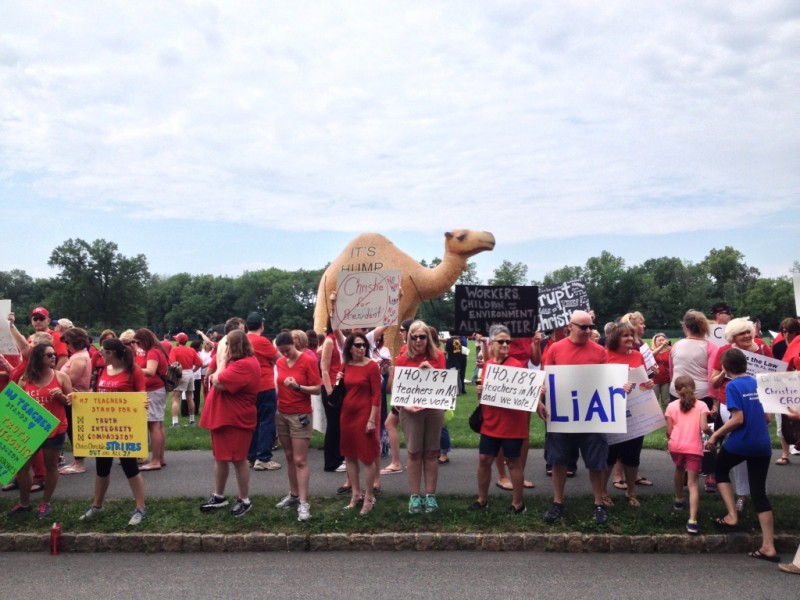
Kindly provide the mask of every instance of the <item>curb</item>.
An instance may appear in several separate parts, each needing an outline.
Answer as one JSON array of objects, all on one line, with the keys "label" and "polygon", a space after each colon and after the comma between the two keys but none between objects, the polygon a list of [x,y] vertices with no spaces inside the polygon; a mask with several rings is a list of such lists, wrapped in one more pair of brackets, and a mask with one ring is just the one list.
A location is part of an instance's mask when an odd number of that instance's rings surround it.
[{"label": "curb", "polygon": [[[61,553],[123,552],[169,553],[178,552],[299,552],[338,551],[449,551],[613,553],[698,554],[720,554],[743,553],[758,547],[761,535],[739,533],[690,536],[683,534],[644,536],[568,533],[557,534],[539,533],[425,533],[319,534],[249,533],[242,534],[155,533],[64,533],[61,537]],[[48,552],[50,547],[50,533],[0,533],[0,552]],[[800,543],[800,534],[778,534],[775,540],[779,552],[793,553]]]}]

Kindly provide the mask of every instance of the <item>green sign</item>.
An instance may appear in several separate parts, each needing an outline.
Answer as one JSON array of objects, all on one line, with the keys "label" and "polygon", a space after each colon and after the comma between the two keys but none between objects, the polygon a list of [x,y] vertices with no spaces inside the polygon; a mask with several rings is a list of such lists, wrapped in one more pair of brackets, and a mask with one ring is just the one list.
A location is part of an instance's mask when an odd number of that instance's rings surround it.
[{"label": "green sign", "polygon": [[0,486],[10,482],[16,474],[58,426],[60,421],[14,383],[9,383],[0,394]]}]

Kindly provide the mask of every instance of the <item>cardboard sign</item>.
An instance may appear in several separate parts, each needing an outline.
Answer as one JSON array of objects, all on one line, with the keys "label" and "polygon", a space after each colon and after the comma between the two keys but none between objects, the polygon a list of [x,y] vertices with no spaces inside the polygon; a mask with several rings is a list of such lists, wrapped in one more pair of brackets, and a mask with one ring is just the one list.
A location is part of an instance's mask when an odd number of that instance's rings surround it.
[{"label": "cardboard sign", "polygon": [[623,386],[628,379],[628,369],[626,365],[613,364],[611,365],[572,365],[548,366],[545,371],[547,376],[546,385],[547,428],[549,432],[564,433],[625,433],[627,429],[626,403],[627,399]]},{"label": "cardboard sign", "polygon": [[0,485],[5,485],[11,481],[16,474],[58,426],[60,421],[12,381],[0,393]]},{"label": "cardboard sign", "polygon": [[398,320],[400,295],[401,271],[351,272],[342,271],[338,273],[335,309],[330,317],[333,329],[370,328],[395,325]]},{"label": "cardboard sign", "polygon": [[759,373],[774,373],[785,372],[788,366],[786,362],[759,354],[746,351],[742,351],[747,360],[747,374],[753,376]]},{"label": "cardboard sign", "polygon": [[572,313],[577,310],[590,311],[590,305],[585,283],[581,279],[548,286],[539,286],[539,303],[538,307],[540,328],[544,331],[548,331],[568,325]]},{"label": "cardboard sign", "polygon": [[795,314],[800,315],[800,272],[792,272],[793,286],[795,302],[796,310]]},{"label": "cardboard sign", "polygon": [[719,347],[723,346],[728,344],[728,343],[724,335],[725,325],[713,323],[709,323],[710,331],[707,339],[715,345]]},{"label": "cardboard sign", "polygon": [[73,402],[73,429],[75,454],[96,457],[127,457],[144,458],[148,456],[147,412],[144,407],[147,397],[145,392],[104,393],[90,392],[76,392],[72,394]]},{"label": "cardboard sign", "polygon": [[792,407],[794,411],[800,411],[800,371],[778,373],[760,373],[756,375],[758,396],[765,412],[777,414],[789,414],[788,408]]},{"label": "cardboard sign", "polygon": [[7,355],[19,355],[19,351],[11,335],[10,324],[8,320],[8,316],[11,311],[11,300],[4,299],[0,301],[0,354]]},{"label": "cardboard sign", "polygon": [[496,364],[487,366],[480,403],[498,407],[531,412],[536,411],[541,388],[545,380],[545,371],[507,366]]},{"label": "cardboard sign", "polygon": [[455,321],[457,333],[468,335],[476,332],[487,334],[493,324],[502,324],[508,328],[512,337],[533,337],[538,327],[538,288],[534,286],[497,286],[457,285],[455,293]]},{"label": "cardboard sign", "polygon": [[443,410],[455,410],[458,390],[458,372],[455,368],[449,370],[428,368],[424,369],[413,367],[395,367],[391,401],[393,406],[410,406]]},{"label": "cardboard sign", "polygon": [[649,380],[643,367],[629,370],[628,381],[635,383],[634,387],[627,397],[626,416],[627,431],[623,434],[608,434],[607,439],[609,445],[619,443],[646,435],[665,426],[666,422],[659,402],[653,389],[643,389],[638,385]]}]

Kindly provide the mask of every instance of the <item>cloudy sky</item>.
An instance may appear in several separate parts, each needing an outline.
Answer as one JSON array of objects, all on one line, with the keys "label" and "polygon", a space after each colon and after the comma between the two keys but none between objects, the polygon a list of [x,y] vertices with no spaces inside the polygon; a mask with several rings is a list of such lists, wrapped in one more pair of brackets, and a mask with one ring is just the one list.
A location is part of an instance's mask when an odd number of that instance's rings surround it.
[{"label": "cloudy sky", "polygon": [[712,249],[732,245],[767,276],[786,275],[800,253],[800,114],[800,4],[795,0],[710,2],[428,1],[138,2],[0,2],[0,201],[6,233],[0,240],[0,270],[23,269],[35,277],[56,275],[46,263],[53,248],[69,238],[114,240],[124,255],[146,254],[152,273],[238,274],[260,268],[320,268],[361,231],[381,232],[418,260],[442,256],[444,231],[461,227],[492,231],[498,241],[494,251],[475,257],[483,280],[504,260],[527,263],[531,279],[565,265],[579,265],[606,249],[632,265],[663,255],[698,262]]}]

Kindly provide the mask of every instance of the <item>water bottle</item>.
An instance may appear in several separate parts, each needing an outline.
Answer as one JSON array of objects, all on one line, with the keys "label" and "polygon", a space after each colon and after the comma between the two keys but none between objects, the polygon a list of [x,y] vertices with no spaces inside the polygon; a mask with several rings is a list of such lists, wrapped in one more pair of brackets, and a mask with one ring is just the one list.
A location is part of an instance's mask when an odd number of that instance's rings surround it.
[{"label": "water bottle", "polygon": [[51,555],[56,555],[60,554],[60,542],[62,527],[60,523],[56,523],[54,522],[51,529],[50,546],[50,551]]}]

